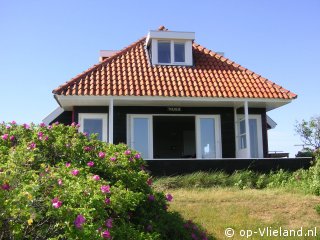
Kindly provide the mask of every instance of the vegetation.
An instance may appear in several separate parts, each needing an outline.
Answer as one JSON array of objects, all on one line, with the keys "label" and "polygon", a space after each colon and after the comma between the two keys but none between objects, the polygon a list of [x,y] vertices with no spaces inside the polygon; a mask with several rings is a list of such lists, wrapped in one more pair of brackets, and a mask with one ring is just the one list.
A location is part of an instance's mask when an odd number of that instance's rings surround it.
[{"label": "vegetation", "polygon": [[50,126],[25,124],[20,126],[12,122],[8,124],[0,124],[0,239],[121,239],[210,239],[199,225],[186,221],[176,212],[167,212],[168,202],[172,200],[172,195],[155,191],[151,186],[152,180],[145,170],[145,164],[139,153],[127,148],[125,144],[111,145],[96,140],[94,135],[89,138],[84,134],[78,133],[78,127],[75,123],[68,127],[61,124],[54,124]]},{"label": "vegetation", "polygon": [[295,129],[297,133],[301,138],[302,142],[313,150],[318,150],[320,147],[320,116],[316,116],[318,117],[313,117],[308,121],[304,120],[303,119],[301,123],[297,123],[295,127]]}]

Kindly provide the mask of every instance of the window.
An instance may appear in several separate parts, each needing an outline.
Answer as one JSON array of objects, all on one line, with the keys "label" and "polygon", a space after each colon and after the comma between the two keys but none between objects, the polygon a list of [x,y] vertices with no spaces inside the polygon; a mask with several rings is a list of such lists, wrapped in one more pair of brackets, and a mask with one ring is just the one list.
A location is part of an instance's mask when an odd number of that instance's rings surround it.
[{"label": "window", "polygon": [[79,115],[80,131],[88,134],[89,135],[93,134],[97,134],[97,139],[103,141],[107,141],[107,114],[89,113],[80,113]]},{"label": "window", "polygon": [[169,64],[180,63],[184,63],[186,62],[185,55],[185,44],[184,42],[166,41],[158,41],[158,63]]},{"label": "window", "polygon": [[158,62],[161,63],[171,63],[171,49],[170,42],[163,42],[159,41],[158,44]]},{"label": "window", "polygon": [[246,135],[245,120],[240,120],[240,129],[239,127],[240,132],[239,137],[240,139],[239,144],[240,144],[239,148],[241,149],[245,149],[246,147],[247,142],[246,139]]},{"label": "window", "polygon": [[185,62],[185,44],[183,43],[176,43],[175,41],[174,46],[174,62]]}]

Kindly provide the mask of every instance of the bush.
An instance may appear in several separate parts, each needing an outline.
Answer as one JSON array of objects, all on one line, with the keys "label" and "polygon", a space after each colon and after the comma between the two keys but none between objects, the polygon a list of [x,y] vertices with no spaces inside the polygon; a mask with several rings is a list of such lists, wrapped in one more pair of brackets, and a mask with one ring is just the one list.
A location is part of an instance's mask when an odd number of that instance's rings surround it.
[{"label": "bush", "polygon": [[14,122],[0,124],[0,239],[121,239],[208,239],[201,227],[194,224],[189,228],[189,222],[183,220],[179,214],[166,211],[168,204],[172,197],[156,191],[150,186],[152,181],[145,169],[145,163],[138,152],[130,149],[124,144],[114,145],[104,143],[96,140],[96,136],[92,135],[89,140],[85,134],[78,133],[78,125],[65,126],[61,124],[54,124],[50,126],[32,124],[19,126]]}]

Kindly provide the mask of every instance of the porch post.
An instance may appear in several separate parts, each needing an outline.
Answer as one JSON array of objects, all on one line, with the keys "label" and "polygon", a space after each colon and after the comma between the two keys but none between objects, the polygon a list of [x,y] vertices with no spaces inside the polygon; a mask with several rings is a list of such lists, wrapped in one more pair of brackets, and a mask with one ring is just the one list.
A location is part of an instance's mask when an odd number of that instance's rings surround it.
[{"label": "porch post", "polygon": [[248,103],[248,102],[249,101],[245,101],[244,104],[245,118],[245,122],[246,138],[247,155],[247,158],[251,158],[250,140],[250,136],[249,121]]},{"label": "porch post", "polygon": [[238,124],[237,111],[237,107],[234,107],[234,119],[235,135],[235,155],[237,159],[238,155],[237,157],[238,154],[238,136],[239,138],[238,133]]},{"label": "porch post", "polygon": [[112,145],[113,141],[113,98],[111,98],[109,102],[109,129],[108,127],[109,133],[108,132],[109,137],[109,143],[111,143]]}]

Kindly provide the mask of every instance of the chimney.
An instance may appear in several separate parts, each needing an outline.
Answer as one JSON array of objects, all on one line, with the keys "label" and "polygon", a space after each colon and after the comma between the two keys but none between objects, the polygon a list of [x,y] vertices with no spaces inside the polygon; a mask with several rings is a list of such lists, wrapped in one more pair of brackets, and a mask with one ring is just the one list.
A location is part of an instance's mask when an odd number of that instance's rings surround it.
[{"label": "chimney", "polygon": [[101,62],[110,57],[119,52],[118,50],[100,50],[100,53],[99,62]]}]

